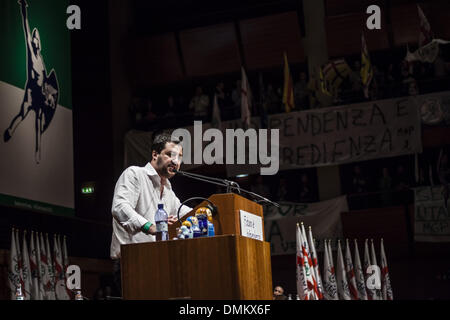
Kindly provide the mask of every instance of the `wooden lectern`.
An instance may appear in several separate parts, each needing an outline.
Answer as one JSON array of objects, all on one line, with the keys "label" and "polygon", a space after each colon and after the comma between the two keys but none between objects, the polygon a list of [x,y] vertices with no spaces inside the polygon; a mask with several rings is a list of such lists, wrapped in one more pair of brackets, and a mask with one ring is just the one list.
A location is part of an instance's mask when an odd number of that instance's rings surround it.
[{"label": "wooden lectern", "polygon": [[[240,216],[240,209],[263,218],[262,206],[238,195],[231,194],[215,194],[208,199],[218,207],[218,214],[213,217],[213,222],[217,236],[180,240],[174,240],[122,245],[121,250],[122,295],[124,299],[177,299],[250,300],[272,300],[272,281],[270,247],[268,242],[252,239],[241,235]],[[181,225],[177,223],[169,228],[170,239],[174,237],[176,228]],[[180,220],[184,220],[189,216],[194,214],[194,210]],[[196,209],[207,203],[203,202]]]}]

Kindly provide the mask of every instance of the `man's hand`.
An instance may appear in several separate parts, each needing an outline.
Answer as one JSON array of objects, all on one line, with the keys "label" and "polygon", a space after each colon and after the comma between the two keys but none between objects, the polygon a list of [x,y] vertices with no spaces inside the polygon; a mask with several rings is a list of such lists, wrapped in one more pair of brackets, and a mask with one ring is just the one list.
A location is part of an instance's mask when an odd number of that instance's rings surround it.
[{"label": "man's hand", "polygon": [[156,225],[154,224],[152,224],[149,229],[149,234],[154,235],[156,235]]},{"label": "man's hand", "polygon": [[174,223],[178,221],[177,217],[176,217],[172,215],[171,214],[168,218],[168,225],[172,225]]}]

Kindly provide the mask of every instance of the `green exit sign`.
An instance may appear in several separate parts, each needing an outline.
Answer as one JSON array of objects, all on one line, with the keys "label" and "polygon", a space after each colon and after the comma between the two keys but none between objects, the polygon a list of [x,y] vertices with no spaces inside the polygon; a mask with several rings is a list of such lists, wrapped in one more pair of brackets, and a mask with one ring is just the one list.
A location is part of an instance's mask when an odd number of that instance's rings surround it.
[{"label": "green exit sign", "polygon": [[84,195],[91,195],[95,193],[95,182],[93,181],[89,182],[85,182],[81,184],[81,193]]},{"label": "green exit sign", "polygon": [[83,195],[84,194],[93,194],[95,190],[94,187],[85,187],[81,189]]}]

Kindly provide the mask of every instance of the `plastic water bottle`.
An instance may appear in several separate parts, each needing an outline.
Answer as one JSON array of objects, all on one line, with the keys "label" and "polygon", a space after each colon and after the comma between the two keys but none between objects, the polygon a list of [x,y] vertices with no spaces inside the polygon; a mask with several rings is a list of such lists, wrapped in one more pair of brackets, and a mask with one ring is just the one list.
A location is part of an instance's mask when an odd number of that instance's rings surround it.
[{"label": "plastic water bottle", "polygon": [[83,297],[81,293],[81,290],[76,290],[76,294],[75,295],[74,300],[83,300]]},{"label": "plastic water bottle", "polygon": [[208,229],[208,231],[207,236],[210,237],[215,236],[215,231],[214,224],[208,221],[207,223]]},{"label": "plastic water bottle", "polygon": [[163,241],[168,240],[168,216],[167,212],[163,209],[163,204],[158,204],[158,209],[155,214],[156,232],[156,240],[159,241]]},{"label": "plastic water bottle", "polygon": [[16,288],[15,296],[15,300],[24,300],[24,296],[22,292],[21,284],[19,283],[17,287]]}]

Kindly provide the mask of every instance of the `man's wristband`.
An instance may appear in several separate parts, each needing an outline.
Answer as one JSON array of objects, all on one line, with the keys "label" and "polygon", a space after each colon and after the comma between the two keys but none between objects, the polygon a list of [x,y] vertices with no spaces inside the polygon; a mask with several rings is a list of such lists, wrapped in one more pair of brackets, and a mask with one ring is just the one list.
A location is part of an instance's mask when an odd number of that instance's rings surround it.
[{"label": "man's wristband", "polygon": [[152,223],[151,222],[147,222],[141,229],[144,233],[149,234],[149,230],[152,225]]}]

